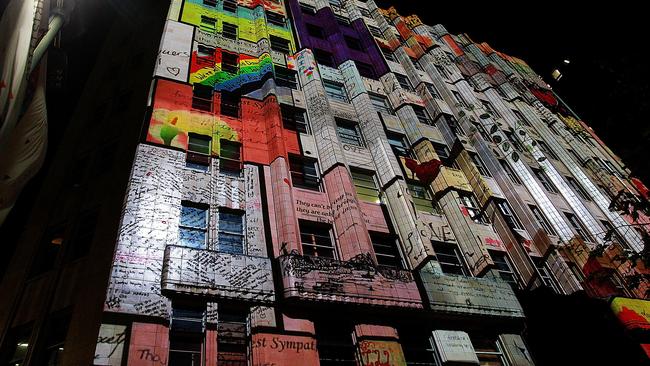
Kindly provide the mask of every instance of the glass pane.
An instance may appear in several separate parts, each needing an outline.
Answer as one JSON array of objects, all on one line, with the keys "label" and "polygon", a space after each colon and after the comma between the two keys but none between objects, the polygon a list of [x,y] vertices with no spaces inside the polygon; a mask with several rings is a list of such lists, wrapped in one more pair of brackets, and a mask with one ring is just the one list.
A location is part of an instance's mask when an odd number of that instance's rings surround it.
[{"label": "glass pane", "polygon": [[182,206],[181,213],[180,224],[187,227],[205,229],[207,228],[207,218],[206,209],[199,208],[190,206]]},{"label": "glass pane", "polygon": [[179,240],[181,245],[197,249],[201,249],[205,248],[205,243],[206,233],[205,231],[186,228],[181,227],[179,230]]},{"label": "glass pane", "polygon": [[193,135],[189,135],[188,150],[199,153],[204,154],[210,154],[210,137],[201,137]]},{"label": "glass pane", "polygon": [[224,212],[219,212],[219,231],[225,231],[233,233],[237,233],[242,234],[243,232],[243,214]]},{"label": "glass pane", "polygon": [[243,254],[243,235],[231,234],[220,232],[218,240],[219,250],[221,252],[233,254]]}]

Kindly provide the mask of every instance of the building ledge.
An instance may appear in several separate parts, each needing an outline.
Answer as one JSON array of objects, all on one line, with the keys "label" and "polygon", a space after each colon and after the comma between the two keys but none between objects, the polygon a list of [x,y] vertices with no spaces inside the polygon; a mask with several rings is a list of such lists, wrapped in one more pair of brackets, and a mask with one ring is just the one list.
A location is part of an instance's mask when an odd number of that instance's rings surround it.
[{"label": "building ledge", "polygon": [[271,303],[274,299],[274,288],[270,258],[225,253],[209,250],[191,248],[180,246],[167,246],[165,251],[162,275],[162,291],[194,294],[223,299],[232,299],[264,303]]}]

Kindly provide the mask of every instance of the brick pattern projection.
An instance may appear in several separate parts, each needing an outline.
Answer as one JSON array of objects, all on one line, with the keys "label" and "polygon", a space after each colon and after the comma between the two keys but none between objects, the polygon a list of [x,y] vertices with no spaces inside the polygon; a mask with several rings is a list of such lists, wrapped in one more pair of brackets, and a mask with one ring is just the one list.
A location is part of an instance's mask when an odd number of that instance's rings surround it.
[{"label": "brick pattern projection", "polygon": [[[423,333],[448,335],[436,347],[447,358],[476,359],[469,335],[487,318],[505,363],[532,366],[522,338],[511,330],[523,329],[524,315],[511,286],[527,289],[548,285],[566,294],[583,289],[608,297],[616,288],[597,279],[604,270],[624,275],[645,270],[643,266],[612,266],[584,254],[595,244],[609,244],[609,260],[625,245],[640,250],[639,233],[623,227],[633,219],[608,210],[607,191],[634,190],[636,186],[611,174],[626,174],[618,160],[583,123],[568,115],[541,79],[523,61],[498,52],[463,35],[450,35],[441,25],[425,26],[416,16],[402,17],[393,9],[379,10],[373,1],[275,0],[172,0],[155,70],[146,135],[137,150],[122,216],[104,311],[106,316],[97,339],[95,365],[167,365],[185,323],[174,315],[183,307],[199,308],[201,364],[216,365],[225,357],[231,365],[316,365],[331,357],[333,345],[315,324],[350,324],[339,338],[340,356],[359,365],[405,365],[410,356],[401,340],[413,338],[399,328],[402,319],[440,319]],[[604,243],[599,221],[609,221],[626,243]],[[572,175],[590,199],[581,199],[563,177]],[[587,272],[589,279],[578,279],[568,266]],[[607,171],[594,165],[594,156],[609,163]],[[580,228],[562,212],[579,216]],[[197,241],[187,246],[187,229]],[[578,141],[591,135],[594,145]],[[182,215],[193,212],[190,225]],[[544,182],[531,169],[545,173]],[[552,243],[567,244],[557,251]],[[244,315],[233,318],[233,308]]]}]

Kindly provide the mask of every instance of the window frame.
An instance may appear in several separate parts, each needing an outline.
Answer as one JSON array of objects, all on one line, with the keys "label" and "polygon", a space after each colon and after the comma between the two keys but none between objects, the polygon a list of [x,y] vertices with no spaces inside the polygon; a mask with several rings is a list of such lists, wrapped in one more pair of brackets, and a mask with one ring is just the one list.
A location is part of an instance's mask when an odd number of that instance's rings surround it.
[{"label": "window frame", "polygon": [[367,93],[370,99],[373,106],[378,113],[381,112],[385,113],[389,115],[394,115],[394,112],[391,107],[388,98],[382,95],[373,93]]},{"label": "window frame", "polygon": [[[208,172],[210,169],[211,154],[212,140],[211,136],[189,132],[188,135],[188,147],[186,152],[185,167],[194,170],[204,172]],[[200,150],[192,148],[193,140],[202,140],[207,142],[207,150]]]},{"label": "window frame", "polygon": [[488,225],[490,222],[483,210],[482,210],[478,201],[474,194],[470,192],[458,191],[459,202],[467,211],[471,220],[478,224]]},{"label": "window frame", "polygon": [[323,86],[326,94],[329,99],[345,103],[349,103],[349,98],[345,89],[344,85],[340,83],[325,79],[323,79]]},{"label": "window frame", "polygon": [[[289,159],[289,172],[293,186],[299,188],[317,191],[321,191],[321,179],[317,159],[289,153],[288,155]],[[313,170],[315,174],[310,174],[305,170]],[[294,169],[299,167],[300,171]],[[310,167],[306,165],[310,163]]]},{"label": "window frame", "polygon": [[535,205],[529,204],[528,206],[536,221],[542,229],[548,235],[559,236],[555,230],[542,211]]},{"label": "window frame", "polygon": [[[459,247],[454,244],[432,240],[431,242],[437,261],[441,268],[442,272],[446,275],[463,276],[467,277],[471,275],[469,271]],[[457,271],[451,271],[444,269],[446,268],[451,269],[448,267],[457,268]],[[455,258],[455,262],[450,262],[450,258]],[[441,260],[441,256],[446,260]]]},{"label": "window frame", "polygon": [[[209,209],[209,205],[190,201],[181,201],[181,209],[179,219],[179,245],[184,247],[202,250],[203,249],[207,249],[208,239],[208,232],[210,216]],[[203,211],[203,220],[204,227],[191,225],[187,222],[183,222],[185,216],[184,207],[192,210]],[[189,234],[190,240],[194,241],[193,236],[189,233],[202,233],[203,237],[203,243],[198,245],[188,245],[189,241],[185,241],[182,236],[183,231]],[[189,215],[195,215],[191,212],[188,212]]]},{"label": "window frame", "polygon": [[337,135],[341,143],[354,146],[362,147],[366,147],[366,145],[359,124],[353,121],[347,120],[341,118],[335,117],[336,129]]},{"label": "window frame", "polygon": [[[219,173],[222,174],[237,177],[241,177],[243,171],[242,148],[242,144],[237,141],[233,141],[225,139],[221,139],[219,149]],[[233,148],[230,150],[226,148]],[[232,153],[232,155],[228,154]]]},{"label": "window frame", "polygon": [[[353,184],[355,188],[359,200],[370,203],[376,204],[381,203],[380,198],[380,189],[378,185],[375,172],[365,170],[353,167],[350,167],[350,172]],[[366,191],[373,192],[371,193],[361,193]]]},{"label": "window frame", "polygon": [[[218,223],[217,234],[218,238],[217,243],[217,251],[221,253],[226,253],[234,255],[246,255],[246,238],[245,217],[246,219],[245,211],[231,209],[220,207],[218,211]],[[222,219],[224,222],[226,217],[240,217],[241,232],[232,231],[228,231],[222,228]],[[225,250],[222,246],[222,238],[226,237],[226,236],[239,238],[239,250]]]},{"label": "window frame", "polygon": [[285,54],[290,54],[291,52],[291,42],[288,40],[284,39],[284,38],[273,35],[269,35],[269,39],[270,45],[272,50],[278,52]]},{"label": "window frame", "polygon": [[[514,285],[515,288],[519,288],[519,283],[517,274],[514,266],[507,252],[503,251],[495,250],[488,249],[488,252],[494,264],[494,268],[498,273],[500,278],[511,285]],[[509,277],[511,276],[512,280],[507,279],[504,277]]]},{"label": "window frame", "polygon": [[[321,257],[334,259],[338,259],[338,255],[337,250],[332,233],[332,225],[303,220],[299,220],[299,226],[301,249],[303,255],[313,257]],[[317,238],[328,239],[330,246],[317,243]],[[332,255],[319,255],[319,247],[325,253],[329,253]],[[312,241],[305,241],[303,236],[311,237]],[[312,248],[307,255],[305,249],[306,248]]]},{"label": "window frame", "polygon": [[534,168],[531,167],[531,169],[538,180],[547,192],[555,194],[559,194],[559,190],[557,188],[550,179],[545,173],[545,172],[540,169]]}]

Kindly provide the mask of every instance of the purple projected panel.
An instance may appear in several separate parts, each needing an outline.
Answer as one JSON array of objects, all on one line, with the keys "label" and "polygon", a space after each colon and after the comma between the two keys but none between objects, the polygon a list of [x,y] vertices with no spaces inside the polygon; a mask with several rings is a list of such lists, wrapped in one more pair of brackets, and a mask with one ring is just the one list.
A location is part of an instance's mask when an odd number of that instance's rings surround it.
[{"label": "purple projected panel", "polygon": [[330,54],[332,58],[332,65],[326,66],[337,66],[348,60],[352,60],[359,65],[366,65],[372,69],[373,78],[377,78],[390,71],[372,37],[361,18],[351,22],[349,26],[339,24],[332,10],[328,7],[320,9],[314,14],[303,13],[298,0],[290,0],[289,4],[299,42],[301,48],[309,48],[318,53]]}]

